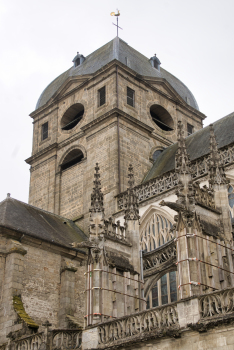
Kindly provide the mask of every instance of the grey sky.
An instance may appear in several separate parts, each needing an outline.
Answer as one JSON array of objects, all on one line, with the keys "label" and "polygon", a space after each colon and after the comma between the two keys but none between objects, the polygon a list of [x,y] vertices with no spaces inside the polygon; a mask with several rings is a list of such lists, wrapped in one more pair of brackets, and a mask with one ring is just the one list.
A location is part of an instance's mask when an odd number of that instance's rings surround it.
[{"label": "grey sky", "polygon": [[109,14],[119,8],[121,15],[118,23],[124,30],[120,32],[120,37],[147,57],[157,54],[164,68],[184,82],[194,95],[202,112],[207,115],[204,126],[234,111],[233,95],[234,73],[233,65],[234,57],[233,25],[234,0],[153,0],[118,0],[91,0],[87,1],[73,0],[0,0],[0,40],[1,44],[0,61],[0,92],[1,100],[0,107],[1,125],[0,129],[1,175],[0,200],[4,200],[8,191],[15,198],[28,202],[29,167],[23,160],[31,155],[32,121],[28,114],[34,110],[38,98],[45,87],[55,78],[70,67],[77,50],[85,56],[116,37],[116,28],[111,24],[116,19]]}]

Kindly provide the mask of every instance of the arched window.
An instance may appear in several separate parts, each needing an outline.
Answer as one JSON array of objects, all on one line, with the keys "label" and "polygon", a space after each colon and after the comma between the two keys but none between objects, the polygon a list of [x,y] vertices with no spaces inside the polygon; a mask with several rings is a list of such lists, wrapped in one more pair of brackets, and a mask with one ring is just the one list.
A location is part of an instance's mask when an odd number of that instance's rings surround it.
[{"label": "arched window", "polygon": [[164,244],[168,241],[172,239],[174,237],[172,232],[170,231],[172,227],[173,226],[171,222],[163,216],[155,212],[151,216],[147,223],[143,225],[142,230],[140,233],[140,241],[141,249],[146,251],[148,252],[157,248]]},{"label": "arched window", "polygon": [[77,149],[74,149],[65,157],[62,164],[61,165],[61,169],[64,170],[65,170],[81,162],[84,157],[84,156],[81,150]]},{"label": "arched window", "polygon": [[146,308],[148,309],[150,308],[159,306],[177,301],[177,272],[175,271],[171,271],[162,276],[154,285],[150,292],[149,293],[147,299],[147,304]]},{"label": "arched window", "polygon": [[230,210],[232,218],[234,218],[234,190],[232,186],[229,186],[228,191],[228,197]]}]

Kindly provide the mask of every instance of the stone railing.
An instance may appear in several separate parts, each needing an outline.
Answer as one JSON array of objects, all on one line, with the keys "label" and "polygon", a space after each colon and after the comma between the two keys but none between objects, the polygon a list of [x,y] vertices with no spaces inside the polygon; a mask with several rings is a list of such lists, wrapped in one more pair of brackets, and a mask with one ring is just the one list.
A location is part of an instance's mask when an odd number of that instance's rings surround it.
[{"label": "stone railing", "polygon": [[[139,201],[140,202],[153,196],[156,195],[160,194],[178,185],[178,178],[177,174],[173,171],[174,172],[169,172],[161,176],[151,180],[143,184],[139,185],[134,188]],[[120,210],[125,209],[126,203],[126,199],[127,191],[126,191],[124,192],[123,192],[117,196],[118,210]]]},{"label": "stone railing", "polygon": [[[136,194],[138,197],[139,202],[140,202],[156,195],[162,194],[168,190],[173,188],[178,185],[178,177],[177,173],[173,170],[146,182],[135,187]],[[208,173],[208,162],[209,154],[192,162],[190,168],[192,174],[192,178],[195,179],[204,176]],[[234,162],[234,144],[219,151],[223,166],[226,166]],[[117,197],[117,204],[118,210],[125,209],[126,197],[127,191],[120,193]],[[210,194],[204,195],[203,192],[202,200],[207,203],[212,203],[212,199],[210,198]]]},{"label": "stone railing", "polygon": [[52,350],[74,349],[79,349],[81,348],[82,340],[82,331],[76,330],[53,330],[49,332],[52,334]]},{"label": "stone railing", "polygon": [[104,226],[105,224],[104,230],[104,234],[109,237],[123,241],[127,242],[126,237],[126,226],[122,226],[120,225],[120,221],[118,221],[115,223],[113,218],[111,216],[109,219],[104,221]]},{"label": "stone railing", "polygon": [[20,338],[12,339],[9,344],[3,344],[0,348],[2,350],[45,350],[49,348],[51,350],[79,349],[81,349],[82,339],[82,331],[75,329],[69,330],[63,329],[65,330],[51,330],[44,332],[35,333],[30,335],[24,336]]},{"label": "stone railing", "polygon": [[163,263],[168,261],[171,260],[176,257],[176,244],[174,240],[175,239],[173,239],[168,242],[162,246],[152,251],[147,253],[143,253],[143,270],[147,270],[154,267],[158,267]]},{"label": "stone railing", "polygon": [[127,316],[104,323],[98,326],[99,338],[99,344],[107,344],[114,341],[132,337],[136,335],[155,330],[159,331],[163,329],[177,326],[179,327],[177,311],[176,303],[162,307],[159,307],[144,311],[133,315]]},{"label": "stone railing", "polygon": [[44,334],[43,332],[39,332],[31,335],[21,337],[20,339],[11,340],[10,344],[9,349],[13,350],[39,350],[40,348],[44,348],[41,345],[45,343]]},{"label": "stone railing", "polygon": [[200,314],[202,319],[206,319],[215,316],[222,316],[233,313],[234,311],[234,290],[233,288],[231,289],[227,289],[207,294],[199,298],[199,300]]}]

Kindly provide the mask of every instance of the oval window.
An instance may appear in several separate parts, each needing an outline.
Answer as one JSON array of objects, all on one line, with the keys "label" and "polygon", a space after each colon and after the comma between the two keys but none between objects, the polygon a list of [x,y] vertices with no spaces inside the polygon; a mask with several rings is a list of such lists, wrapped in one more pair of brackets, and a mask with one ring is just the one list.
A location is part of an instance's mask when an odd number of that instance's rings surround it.
[{"label": "oval window", "polygon": [[73,105],[64,113],[64,114],[61,120],[61,129],[64,130],[70,130],[72,129],[79,123],[83,116],[84,112],[84,107],[82,104],[78,103]]},{"label": "oval window", "polygon": [[156,125],[161,129],[165,131],[172,131],[174,128],[174,123],[172,118],[168,111],[164,108],[161,106],[156,104],[151,106],[150,111],[151,116]]}]

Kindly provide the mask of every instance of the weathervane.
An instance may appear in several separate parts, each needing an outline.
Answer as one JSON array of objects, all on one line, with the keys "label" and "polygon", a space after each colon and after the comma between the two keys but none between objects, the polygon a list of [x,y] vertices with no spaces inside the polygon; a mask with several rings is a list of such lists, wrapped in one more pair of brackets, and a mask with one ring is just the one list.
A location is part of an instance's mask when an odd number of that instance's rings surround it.
[{"label": "weathervane", "polygon": [[113,12],[112,11],[110,15],[112,16],[116,16],[117,18],[117,25],[112,22],[112,24],[116,26],[117,28],[117,38],[118,36],[118,28],[122,29],[122,28],[118,26],[118,18],[120,15],[120,13],[118,9],[117,8],[117,13]]}]

